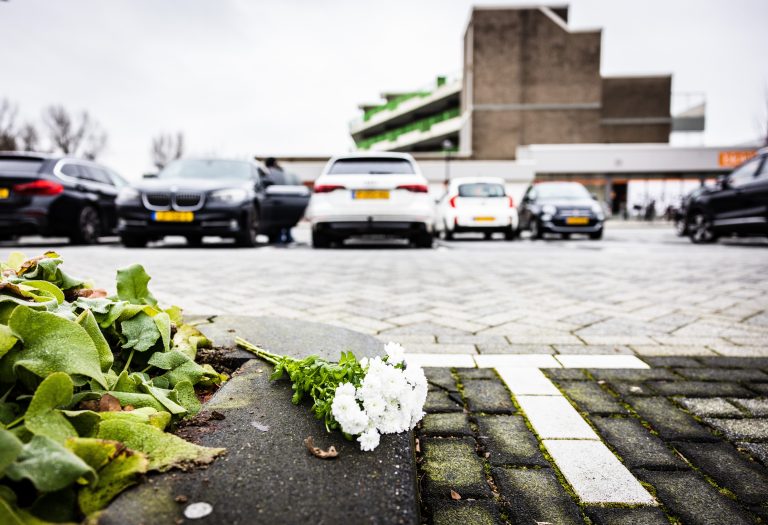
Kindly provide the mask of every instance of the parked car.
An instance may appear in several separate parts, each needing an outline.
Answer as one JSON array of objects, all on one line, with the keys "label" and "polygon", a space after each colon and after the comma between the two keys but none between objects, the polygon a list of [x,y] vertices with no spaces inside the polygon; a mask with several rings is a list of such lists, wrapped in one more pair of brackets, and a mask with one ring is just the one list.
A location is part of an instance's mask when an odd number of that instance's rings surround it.
[{"label": "parked car", "polygon": [[672,219],[673,221],[675,232],[679,237],[688,236],[689,233],[688,228],[689,224],[688,217],[688,211],[691,201],[695,200],[696,197],[702,193],[711,190],[709,187],[702,185],[693,190],[683,197],[681,200],[680,206],[674,210]]},{"label": "parked car", "polygon": [[123,189],[117,198],[118,230],[123,243],[130,247],[143,247],[151,240],[158,240],[169,235],[182,235],[193,245],[198,245],[206,235],[234,238],[239,246],[252,246],[256,244],[258,234],[265,234],[273,241],[278,238],[282,229],[294,227],[302,217],[309,200],[309,189],[303,186],[267,185],[262,182],[259,167],[250,161],[212,159],[182,159],[171,162],[155,176]]},{"label": "parked car", "polygon": [[314,247],[327,247],[333,242],[341,242],[352,236],[377,236],[406,238],[418,247],[432,247],[432,225],[434,217],[434,203],[428,192],[428,184],[413,158],[409,154],[393,153],[341,155],[331,158],[316,181],[307,214],[312,226],[312,243]]},{"label": "parked car", "polygon": [[90,244],[98,242],[100,236],[113,233],[116,223],[115,200],[119,191],[126,183],[116,172],[97,163],[73,157],[40,153],[0,152],[0,239],[10,240],[22,235],[66,236],[75,244]]},{"label": "parked car", "polygon": [[692,242],[697,243],[715,242],[719,237],[727,235],[746,236],[768,236],[768,147],[759,151],[756,156],[742,164],[729,174],[720,178],[716,187],[695,195],[688,204],[686,216],[688,235]]},{"label": "parked car", "polygon": [[504,233],[506,239],[511,240],[517,236],[518,228],[518,214],[511,196],[507,194],[503,179],[490,177],[464,177],[451,180],[446,192],[437,203],[435,223],[435,230],[438,235],[447,239],[452,239],[455,233],[468,232],[482,232],[487,240],[496,232]]},{"label": "parked car", "polygon": [[603,208],[582,184],[574,182],[541,182],[529,187],[523,198],[519,212],[521,229],[529,230],[533,239],[541,239],[545,233],[557,233],[567,239],[572,234],[586,234],[592,239],[600,239],[603,234],[605,216]]}]

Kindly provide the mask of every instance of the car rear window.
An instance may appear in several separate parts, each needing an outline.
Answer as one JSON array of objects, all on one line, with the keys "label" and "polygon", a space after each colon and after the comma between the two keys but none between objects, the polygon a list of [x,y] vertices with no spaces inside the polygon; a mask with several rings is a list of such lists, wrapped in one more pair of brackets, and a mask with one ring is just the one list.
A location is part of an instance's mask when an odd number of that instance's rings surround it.
[{"label": "car rear window", "polygon": [[331,174],[413,174],[415,173],[412,163],[406,159],[388,158],[348,158],[336,160],[331,167],[328,173]]},{"label": "car rear window", "polygon": [[462,184],[458,186],[459,197],[478,197],[482,198],[495,197],[505,197],[505,190],[503,186],[499,184],[487,183],[472,183],[468,184]]},{"label": "car rear window", "polygon": [[0,159],[0,173],[17,174],[37,174],[42,166],[43,161],[39,159],[17,159]]}]

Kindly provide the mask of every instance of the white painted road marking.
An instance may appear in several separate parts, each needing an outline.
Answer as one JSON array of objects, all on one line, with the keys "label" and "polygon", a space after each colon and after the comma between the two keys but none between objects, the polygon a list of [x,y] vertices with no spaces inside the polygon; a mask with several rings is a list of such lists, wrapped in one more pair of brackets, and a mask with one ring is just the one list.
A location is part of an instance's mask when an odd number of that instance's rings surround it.
[{"label": "white painted road marking", "polygon": [[550,380],[541,372],[540,368],[651,368],[635,356],[625,355],[568,355],[530,354],[524,355],[406,354],[406,362],[419,364],[424,367],[466,367],[495,368],[510,390],[555,463],[582,502],[587,503],[613,503],[643,505],[657,505],[656,501],[631,473],[606,446],[590,426]]}]

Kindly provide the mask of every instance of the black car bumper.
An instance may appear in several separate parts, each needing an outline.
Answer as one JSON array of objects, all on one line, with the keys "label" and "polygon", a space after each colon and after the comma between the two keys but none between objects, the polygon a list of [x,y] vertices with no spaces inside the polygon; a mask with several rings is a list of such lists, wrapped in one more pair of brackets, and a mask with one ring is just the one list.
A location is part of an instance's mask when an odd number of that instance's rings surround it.
[{"label": "black car bumper", "polygon": [[550,233],[582,233],[586,234],[599,232],[603,227],[604,220],[598,219],[594,217],[588,217],[585,224],[568,224],[568,218],[560,217],[555,217],[548,221],[542,221],[541,224],[542,231]]},{"label": "black car bumper", "polygon": [[137,206],[119,206],[118,211],[118,221],[117,232],[121,235],[131,235],[147,237],[161,237],[169,235],[204,235],[230,237],[235,236],[241,232],[243,224],[247,224],[249,210],[246,206],[211,210],[203,209],[193,212],[193,220],[189,222],[162,221],[157,219],[156,212]]},{"label": "black car bumper", "polygon": [[51,234],[48,210],[43,208],[25,207],[26,208],[0,211],[0,235],[6,236],[11,235],[46,235]]},{"label": "black car bumper", "polygon": [[392,221],[350,221],[348,222],[337,222],[317,223],[314,227],[317,232],[321,233],[333,238],[343,238],[351,236],[362,236],[366,235],[375,236],[402,237],[409,237],[428,233],[427,224],[420,222]]}]

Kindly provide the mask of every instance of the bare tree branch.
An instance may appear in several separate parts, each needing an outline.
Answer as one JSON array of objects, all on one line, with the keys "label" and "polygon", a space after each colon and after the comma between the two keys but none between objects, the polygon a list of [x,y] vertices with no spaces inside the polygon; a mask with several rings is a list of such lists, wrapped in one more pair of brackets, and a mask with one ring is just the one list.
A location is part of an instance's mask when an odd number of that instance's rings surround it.
[{"label": "bare tree branch", "polygon": [[61,105],[53,105],[44,110],[43,119],[48,131],[48,136],[54,148],[65,154],[75,155],[79,154],[94,160],[105,148],[107,141],[107,134],[99,124],[91,118],[89,114],[84,111],[75,118]]},{"label": "bare tree branch", "polygon": [[33,124],[27,121],[20,129],[17,136],[17,148],[24,151],[37,151],[39,143],[39,135],[37,130]]},{"label": "bare tree branch", "polygon": [[151,154],[153,164],[160,170],[171,161],[179,158],[183,155],[184,149],[184,137],[182,132],[177,132],[175,136],[169,133],[163,133],[159,134],[152,139]]},{"label": "bare tree branch", "polygon": [[3,98],[0,102],[0,150],[15,150],[17,146],[16,141],[15,121],[18,113],[18,107],[10,102],[7,98]]}]

